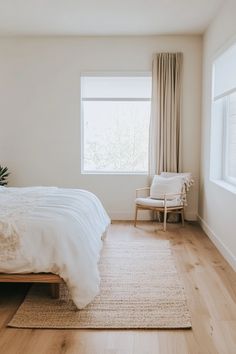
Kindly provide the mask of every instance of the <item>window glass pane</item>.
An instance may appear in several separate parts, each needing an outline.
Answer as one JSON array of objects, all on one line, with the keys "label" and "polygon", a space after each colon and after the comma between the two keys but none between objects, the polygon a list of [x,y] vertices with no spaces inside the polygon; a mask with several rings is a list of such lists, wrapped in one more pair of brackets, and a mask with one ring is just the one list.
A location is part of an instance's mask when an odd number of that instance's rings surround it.
[{"label": "window glass pane", "polygon": [[211,177],[215,179],[222,179],[223,176],[222,171],[222,163],[224,156],[223,157],[224,148],[223,150],[224,127],[225,102],[225,97],[217,100],[213,102],[212,112],[213,116],[211,134],[211,162],[210,160],[211,168]]},{"label": "window glass pane", "polygon": [[236,93],[229,95],[228,101],[229,103],[228,111],[227,124],[227,143],[226,141],[227,147],[226,151],[227,155],[226,157],[227,165],[227,173],[228,177],[231,177],[236,179]]},{"label": "window glass pane", "polygon": [[91,98],[151,98],[151,77],[146,76],[128,77],[119,77],[82,77],[82,99]]},{"label": "window glass pane", "polygon": [[83,104],[84,130],[84,171],[113,172],[144,172],[148,170],[148,140],[149,130],[150,108],[150,101],[84,101]]}]

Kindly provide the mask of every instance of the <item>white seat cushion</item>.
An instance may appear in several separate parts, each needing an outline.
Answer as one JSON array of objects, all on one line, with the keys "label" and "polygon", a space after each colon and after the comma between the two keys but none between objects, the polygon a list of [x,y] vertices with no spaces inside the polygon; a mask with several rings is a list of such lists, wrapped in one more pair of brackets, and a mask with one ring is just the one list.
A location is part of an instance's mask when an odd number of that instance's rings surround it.
[{"label": "white seat cushion", "polygon": [[[164,200],[162,199],[153,199],[149,197],[145,198],[136,198],[135,203],[139,205],[145,206],[156,207],[164,207]],[[168,208],[169,207],[173,207],[182,206],[183,204],[179,198],[178,198],[171,200],[167,200],[166,204]]]},{"label": "white seat cushion", "polygon": [[167,199],[176,199],[176,196],[170,196],[174,194],[180,194],[183,189],[184,179],[176,176],[167,178],[159,175],[155,175],[153,179],[152,184],[150,190],[150,196],[151,198],[160,199],[164,199],[164,195],[167,195]]}]

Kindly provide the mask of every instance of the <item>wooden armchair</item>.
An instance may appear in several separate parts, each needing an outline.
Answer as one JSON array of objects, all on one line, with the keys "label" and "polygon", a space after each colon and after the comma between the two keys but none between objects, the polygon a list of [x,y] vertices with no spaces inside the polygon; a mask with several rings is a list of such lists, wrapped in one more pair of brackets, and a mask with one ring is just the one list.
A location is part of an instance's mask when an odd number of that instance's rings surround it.
[{"label": "wooden armchair", "polygon": [[[176,213],[181,214],[181,220],[184,227],[184,207],[186,198],[186,194],[185,192],[173,194],[166,194],[160,195],[159,199],[155,199],[150,197],[150,187],[145,187],[143,188],[136,189],[136,198],[135,203],[136,205],[134,226],[136,227],[138,212],[138,210],[150,210],[156,212],[163,212],[164,216],[163,228],[166,232],[166,226],[167,214],[171,212],[172,213]],[[147,197],[139,197],[140,193],[145,191],[149,192]]]}]

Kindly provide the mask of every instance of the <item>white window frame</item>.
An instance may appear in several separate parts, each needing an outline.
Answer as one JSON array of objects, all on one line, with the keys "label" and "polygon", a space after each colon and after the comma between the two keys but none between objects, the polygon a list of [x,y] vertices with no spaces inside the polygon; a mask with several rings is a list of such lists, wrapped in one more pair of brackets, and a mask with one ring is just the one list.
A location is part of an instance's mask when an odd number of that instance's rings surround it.
[{"label": "white window frame", "polygon": [[[236,187],[236,178],[229,176],[228,171],[228,167],[227,160],[226,156],[228,155],[228,143],[227,145],[228,138],[229,122],[228,124],[229,116],[229,97],[231,94],[236,92],[236,88],[235,88],[225,92],[224,93],[213,98],[212,104],[214,105],[218,100],[223,99],[224,99],[223,105],[222,124],[222,143],[221,141],[222,149],[221,161],[220,166],[221,164],[220,171],[220,180],[233,186]],[[214,125],[214,114],[212,114],[212,125]],[[213,176],[212,180],[219,180]],[[213,159],[213,154],[211,151],[211,159]],[[212,112],[214,111],[212,108]]]},{"label": "white window frame", "polygon": [[[234,194],[236,194],[236,179],[229,176],[227,176],[226,167],[227,163],[225,157],[227,145],[225,144],[227,136],[227,108],[225,104],[224,108],[223,119],[222,123],[221,148],[221,154],[220,161],[218,161],[216,169],[213,168],[214,154],[214,146],[213,142],[214,118],[214,111],[213,106],[216,101],[221,98],[235,92],[236,91],[236,87],[230,90],[226,91],[222,94],[214,97],[214,89],[215,71],[215,67],[214,65],[217,59],[227,51],[232,46],[236,44],[236,36],[233,36],[220,48],[214,54],[211,59],[211,65],[212,69],[211,76],[211,125],[210,129],[211,131],[210,141],[211,139],[210,150],[210,161],[209,180],[212,182]],[[220,169],[218,168],[220,164]]]},{"label": "white window frame", "polygon": [[81,165],[81,174],[84,175],[148,175],[148,171],[135,171],[137,172],[129,171],[122,172],[116,171],[98,171],[96,170],[92,171],[88,171],[84,169],[84,121],[83,102],[93,101],[102,102],[100,101],[113,102],[125,101],[130,102],[138,102],[143,101],[150,102],[151,98],[111,98],[112,97],[104,98],[106,97],[98,98],[83,98],[82,90],[83,84],[82,86],[82,81],[84,77],[152,77],[152,72],[121,72],[123,73],[117,72],[95,72],[97,73],[89,72],[85,72],[80,74],[80,100],[81,108],[80,112],[81,116],[81,125],[80,123],[81,131],[81,151],[80,155]]}]

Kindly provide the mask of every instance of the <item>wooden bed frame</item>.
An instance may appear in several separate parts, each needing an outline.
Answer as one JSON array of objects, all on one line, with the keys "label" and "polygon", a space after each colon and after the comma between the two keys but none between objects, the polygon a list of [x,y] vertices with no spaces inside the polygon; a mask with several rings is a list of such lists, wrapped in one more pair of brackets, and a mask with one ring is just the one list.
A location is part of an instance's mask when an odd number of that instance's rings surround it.
[{"label": "wooden bed frame", "polygon": [[[50,284],[51,288],[51,294],[53,298],[58,298],[59,296],[59,285],[65,281],[58,275],[51,273],[0,273],[0,284],[1,282],[12,283],[46,283]],[[103,234],[101,238],[102,240],[106,238],[107,229]]]},{"label": "wooden bed frame", "polygon": [[58,275],[51,273],[36,273],[20,274],[12,273],[14,274],[0,273],[0,282],[4,282],[31,283],[49,283],[51,286],[51,294],[53,298],[58,298],[59,296],[59,285],[60,283],[64,283],[63,279]]}]

